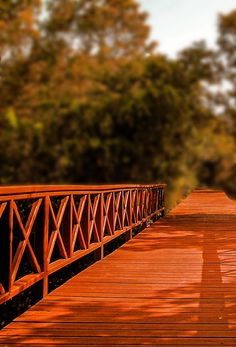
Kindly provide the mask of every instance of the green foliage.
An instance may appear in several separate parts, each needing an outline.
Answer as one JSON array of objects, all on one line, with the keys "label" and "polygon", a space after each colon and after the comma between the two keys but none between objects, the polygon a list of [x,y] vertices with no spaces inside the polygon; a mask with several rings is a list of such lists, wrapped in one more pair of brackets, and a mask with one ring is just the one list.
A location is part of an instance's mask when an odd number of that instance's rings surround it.
[{"label": "green foliage", "polygon": [[[210,51],[204,42],[198,42],[180,52],[178,57],[172,60],[153,51],[154,43],[149,40],[149,28],[145,22],[147,14],[141,12],[135,0],[85,0],[47,0],[47,12],[40,21],[40,1],[0,1],[1,48],[4,56],[0,72],[0,146],[1,184],[39,183],[165,182],[169,185],[171,201],[175,201],[195,185],[219,186],[236,193],[234,180],[235,170],[235,108],[230,106],[229,100],[236,95],[223,92],[220,99],[224,105],[224,115],[216,116],[218,100],[214,99],[209,87],[225,79],[234,81],[235,65],[232,52],[235,52],[235,13],[220,17],[219,52]],[[11,24],[7,26],[7,16],[11,16]],[[228,66],[224,71],[222,61]]]}]

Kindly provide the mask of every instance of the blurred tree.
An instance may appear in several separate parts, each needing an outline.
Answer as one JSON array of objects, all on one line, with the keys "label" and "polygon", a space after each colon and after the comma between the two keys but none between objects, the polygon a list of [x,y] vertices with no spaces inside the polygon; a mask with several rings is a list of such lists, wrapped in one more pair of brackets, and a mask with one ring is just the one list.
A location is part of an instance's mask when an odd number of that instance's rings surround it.
[{"label": "blurred tree", "polygon": [[142,60],[129,62],[120,69],[118,73],[112,71],[101,76],[105,89],[97,91],[96,98],[92,98],[80,113],[89,114],[92,119],[91,123],[87,123],[86,132],[88,139],[84,142],[87,143],[84,167],[88,168],[81,180],[89,179],[91,181],[143,181],[148,182],[159,180],[169,183],[171,189],[175,188],[176,182],[185,176],[180,189],[186,189],[197,181],[193,169],[198,153],[196,147],[202,140],[202,134],[210,124],[212,115],[202,102],[205,89],[200,85],[206,74],[198,75],[198,79],[193,77],[186,68],[182,61],[172,61],[158,55],[153,56]]},{"label": "blurred tree", "polygon": [[[196,137],[196,142],[191,151],[192,156],[194,160],[190,162],[191,167],[194,171],[199,185],[224,189],[228,192],[236,194],[236,186],[234,182],[236,157],[235,152],[235,145],[236,147],[234,132],[236,128],[233,119],[235,112],[233,101],[235,94],[233,91],[235,67],[234,62],[233,53],[236,47],[233,37],[236,33],[234,27],[236,23],[235,20],[235,12],[228,15],[220,16],[219,27],[219,51],[210,51],[203,42],[199,42],[191,47],[184,50],[179,56],[179,61],[185,65],[187,73],[194,79],[199,79],[200,83],[194,91],[200,96],[199,104],[196,113],[197,117],[192,124],[198,124],[202,121],[204,126],[199,128],[201,130]],[[203,111],[207,117],[200,117]]]},{"label": "blurred tree", "polygon": [[38,39],[39,33],[37,26],[37,17],[39,13],[41,6],[41,0],[0,0],[0,52],[1,60],[10,59],[12,60],[21,56],[28,53],[30,49],[32,44],[32,40]]},{"label": "blurred tree", "polygon": [[206,139],[207,148],[204,155],[200,157],[199,164],[199,180],[209,186],[216,186],[225,189],[227,192],[236,196],[236,186],[234,177],[236,173],[236,157],[235,153],[236,141],[236,10],[227,14],[219,16],[218,50],[217,53],[218,62],[212,60],[212,64],[215,69],[215,76],[216,76],[214,88],[213,99],[208,93],[208,101],[212,101],[213,110],[218,116],[213,119],[214,136]]},{"label": "blurred tree", "polygon": [[236,10],[224,15],[219,16],[219,35],[218,39],[219,51],[219,56],[222,62],[222,70],[221,76],[224,83],[224,87],[222,91],[224,96],[227,97],[222,98],[224,102],[225,112],[226,116],[231,124],[234,128],[234,135],[236,138],[236,73]]},{"label": "blurred tree", "polygon": [[39,18],[41,7],[41,0],[10,0],[8,1],[0,0],[0,55],[1,59],[0,66],[0,121],[3,122],[4,115],[2,114],[9,108],[13,108],[17,102],[17,98],[21,95],[23,87],[27,83],[27,79],[31,78],[28,73],[29,67],[27,62],[31,54],[31,51],[36,42],[40,40],[39,22]]},{"label": "blurred tree", "polygon": [[218,43],[221,50],[221,54],[225,54],[224,55],[227,59],[226,66],[231,67],[235,67],[236,65],[236,54],[235,50],[236,42],[236,10],[224,15],[220,15],[219,20],[219,32]]},{"label": "blurred tree", "polygon": [[[122,47],[124,60],[131,59],[131,53],[140,54],[152,49],[151,44],[145,42],[148,38],[149,29],[145,22],[146,14],[141,13],[135,1],[115,2],[90,2],[65,0],[67,1],[48,2],[48,11],[44,16],[44,22],[41,26],[36,15],[30,17],[32,28],[38,31],[37,40],[33,39],[28,46],[28,40],[32,38],[31,27],[25,25],[21,17],[23,11],[33,14],[34,6],[39,5],[37,1],[13,2],[4,8],[6,13],[4,18],[12,12],[13,24],[24,27],[25,41],[18,41],[24,54],[19,54],[15,60],[12,54],[4,62],[0,81],[2,92],[0,99],[0,120],[3,125],[2,130],[2,162],[15,173],[15,168],[19,166],[19,161],[23,161],[22,145],[25,140],[20,134],[26,134],[30,128],[32,137],[28,138],[28,151],[23,151],[30,159],[21,169],[21,175],[15,175],[15,181],[10,174],[3,175],[3,180],[19,182],[46,181],[78,180],[81,176],[86,181],[82,172],[84,170],[75,158],[80,157],[80,162],[83,162],[83,152],[85,147],[95,146],[93,139],[86,135],[82,137],[81,133],[85,134],[86,129],[96,120],[100,103],[99,96],[106,87],[99,77],[112,69],[118,71],[118,55],[112,53],[107,55],[102,44],[98,50],[81,48],[85,47],[91,36],[98,36],[93,42],[94,47],[98,47],[96,42],[102,43],[102,36],[114,51],[118,42],[109,41],[108,37],[116,36],[112,31],[116,26],[116,33]],[[76,5],[78,11],[74,13],[75,16],[62,34],[61,25],[67,24],[68,11],[72,5]],[[14,114],[18,121],[16,127],[8,127],[8,114]],[[30,162],[35,162],[37,169],[33,178],[30,169]],[[94,100],[94,110],[87,112],[82,111]],[[11,41],[11,35],[6,36],[6,45],[10,53]],[[100,18],[97,24],[100,28],[92,26],[94,18]],[[84,42],[80,48],[76,46],[72,35],[77,42]],[[17,40],[17,35],[12,31],[13,38]],[[3,152],[5,147],[9,148],[8,153]],[[39,141],[36,147],[31,142]],[[37,157],[42,159],[36,164]],[[68,175],[72,165],[74,169]],[[58,15],[62,23],[56,19]],[[109,58],[109,62],[105,59],[105,55]],[[102,23],[106,18],[108,23]],[[13,44],[15,50],[18,46]],[[72,28],[76,25],[76,31]]]},{"label": "blurred tree", "polygon": [[[47,0],[47,9],[39,21],[40,4],[37,0],[4,2],[0,0],[1,10],[0,23],[4,40],[1,47],[4,54],[0,79],[0,145],[1,183],[50,183],[73,182],[77,183],[126,182],[150,182],[163,181],[168,183],[175,200],[193,186],[199,184],[223,186],[236,191],[235,184],[227,185],[227,178],[233,179],[235,158],[231,155],[235,150],[233,117],[235,110],[227,104],[224,115],[218,116],[218,100],[212,98],[211,87],[224,78],[232,79],[235,67],[231,61],[233,55],[222,50],[221,55],[209,49],[204,42],[198,42],[180,52],[176,59],[170,59],[154,52],[154,43],[149,40],[146,16],[134,0],[85,0]],[[224,63],[227,68],[227,75],[220,72]],[[9,15],[12,19],[8,29],[6,24]],[[220,100],[230,100],[226,93]]]},{"label": "blurred tree", "polygon": [[146,12],[141,12],[139,6],[136,1],[132,0],[56,0],[58,1],[48,0],[48,10],[49,14],[48,19],[45,23],[45,28],[47,36],[55,37],[60,41],[66,41],[75,51],[99,57],[102,61],[106,58],[117,58],[130,59],[135,56],[142,56],[153,51],[156,43],[149,41],[149,26],[145,23],[147,16]]}]

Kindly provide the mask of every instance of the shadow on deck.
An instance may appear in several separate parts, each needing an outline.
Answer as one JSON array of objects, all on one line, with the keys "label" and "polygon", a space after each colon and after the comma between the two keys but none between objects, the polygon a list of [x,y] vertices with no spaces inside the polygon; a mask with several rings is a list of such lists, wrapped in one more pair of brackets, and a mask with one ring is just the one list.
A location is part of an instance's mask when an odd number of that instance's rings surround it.
[{"label": "shadow on deck", "polygon": [[154,224],[116,251],[73,278],[50,294],[43,300],[23,314],[0,332],[0,344],[6,346],[10,345],[79,346],[118,346],[165,345],[220,346],[224,345],[236,346],[236,203],[228,199],[224,193],[207,191],[195,191],[166,217]]}]

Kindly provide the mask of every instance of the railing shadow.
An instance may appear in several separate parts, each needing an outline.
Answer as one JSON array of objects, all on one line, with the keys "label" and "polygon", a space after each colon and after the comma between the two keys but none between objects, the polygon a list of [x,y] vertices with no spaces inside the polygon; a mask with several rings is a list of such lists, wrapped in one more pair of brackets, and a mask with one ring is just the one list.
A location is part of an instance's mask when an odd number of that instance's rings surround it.
[{"label": "railing shadow", "polygon": [[[235,225],[230,216],[213,215],[209,218],[203,218],[199,215],[194,216],[195,223],[192,216],[168,218],[151,226],[130,242],[96,265],[97,274],[104,274],[98,282],[87,277],[94,269],[87,269],[83,276],[71,280],[70,292],[63,296],[63,289],[57,290],[57,294],[46,299],[17,319],[17,322],[3,330],[6,335],[0,339],[0,343],[11,344],[63,344],[88,345],[97,344],[109,346],[134,344],[167,345],[196,345],[200,341],[202,345],[236,345],[236,248]],[[182,255],[192,259],[189,264],[180,259],[179,263],[175,263],[176,258],[171,258],[171,254],[181,255],[183,249],[187,253]],[[151,277],[139,270],[138,264],[149,264]],[[158,276],[160,271],[173,269],[169,280]],[[121,272],[119,277],[119,271],[110,273],[110,264],[119,264]],[[172,278],[179,278],[179,282],[172,282]],[[133,265],[133,269],[127,268],[126,264]],[[157,259],[162,260],[158,265]],[[135,272],[136,280],[132,277]]]}]

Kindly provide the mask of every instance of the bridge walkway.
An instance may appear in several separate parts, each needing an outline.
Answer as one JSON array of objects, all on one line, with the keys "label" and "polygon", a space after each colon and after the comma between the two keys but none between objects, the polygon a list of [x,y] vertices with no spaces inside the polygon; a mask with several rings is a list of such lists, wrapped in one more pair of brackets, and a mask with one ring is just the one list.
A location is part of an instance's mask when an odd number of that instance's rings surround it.
[{"label": "bridge walkway", "polygon": [[51,293],[44,299],[17,318],[0,332],[0,346],[7,346],[124,346],[236,346],[236,203],[229,199],[223,192],[200,190],[192,193],[167,216],[153,224],[119,249],[79,274]]}]

